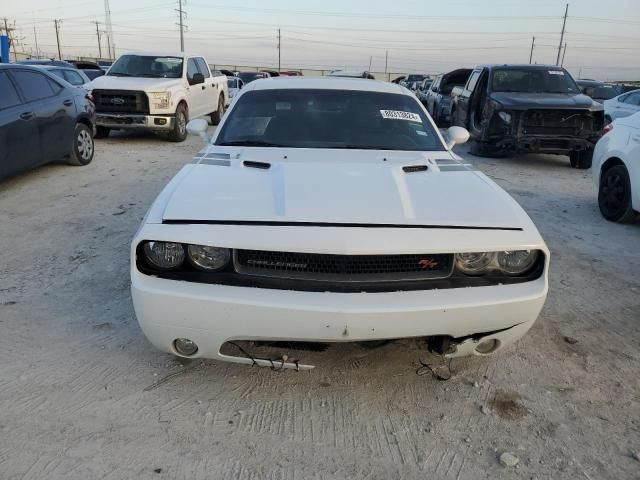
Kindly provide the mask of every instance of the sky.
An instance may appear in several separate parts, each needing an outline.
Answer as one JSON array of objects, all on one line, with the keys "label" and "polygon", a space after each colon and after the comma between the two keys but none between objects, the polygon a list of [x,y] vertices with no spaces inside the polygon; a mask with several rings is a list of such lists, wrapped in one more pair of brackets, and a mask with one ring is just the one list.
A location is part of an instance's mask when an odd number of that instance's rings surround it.
[{"label": "sky", "polygon": [[[529,63],[532,39],[535,35],[533,62],[555,64],[557,56],[565,4],[564,0],[291,0],[243,0],[235,2],[219,0],[182,0],[186,13],[185,50],[204,55],[210,64],[278,66],[278,28],[281,32],[281,68],[359,69],[384,72],[386,55],[388,71],[398,73],[420,72],[437,73],[484,63]],[[564,64],[576,77],[610,80],[640,80],[640,0],[618,0],[609,4],[604,0],[570,0],[565,39],[567,46]],[[99,30],[105,30],[104,0],[1,0],[0,21],[6,17],[11,27],[15,22],[15,36],[21,40],[17,49],[35,53],[37,35],[38,51],[49,57],[57,55],[54,19],[61,19],[60,36],[63,56],[98,56],[97,21]],[[145,50],[179,51],[178,0],[110,0],[114,41],[118,55],[126,51]],[[101,48],[106,52],[106,36],[102,34]]]}]

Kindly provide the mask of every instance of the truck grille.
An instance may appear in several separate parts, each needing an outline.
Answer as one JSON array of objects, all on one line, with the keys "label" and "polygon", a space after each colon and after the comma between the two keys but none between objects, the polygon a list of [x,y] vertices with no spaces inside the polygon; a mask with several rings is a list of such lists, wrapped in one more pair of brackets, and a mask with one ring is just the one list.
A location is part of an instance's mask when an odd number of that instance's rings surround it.
[{"label": "truck grille", "polygon": [[451,274],[453,269],[453,254],[414,254],[392,255],[341,255],[251,250],[236,250],[234,254],[234,268],[240,274],[275,278],[338,282],[378,282],[436,279],[448,278]]},{"label": "truck grille", "polygon": [[543,110],[537,109],[526,111],[523,116],[521,126],[523,134],[528,135],[551,135],[556,136],[590,134],[596,130],[594,127],[594,119],[591,114],[583,111],[569,110],[557,110],[549,109]]},{"label": "truck grille", "polygon": [[137,91],[101,90],[93,90],[92,93],[93,94],[97,113],[111,113],[140,114],[145,115],[149,114],[149,107],[147,95],[143,92]]}]

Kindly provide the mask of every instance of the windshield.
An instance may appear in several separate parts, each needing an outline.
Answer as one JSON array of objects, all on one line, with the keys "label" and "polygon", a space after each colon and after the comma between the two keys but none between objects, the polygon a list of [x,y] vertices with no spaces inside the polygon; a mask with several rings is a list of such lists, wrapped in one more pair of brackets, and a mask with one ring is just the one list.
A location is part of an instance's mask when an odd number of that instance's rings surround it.
[{"label": "windshield", "polygon": [[350,90],[287,89],[249,91],[241,96],[229,115],[216,141],[216,145],[255,146],[305,148],[360,149],[422,151],[441,151],[445,149],[418,102],[409,95]]},{"label": "windshield", "polygon": [[409,74],[406,80],[408,82],[418,82],[423,81],[426,77],[426,75],[420,74]]},{"label": "windshield", "polygon": [[492,91],[497,92],[549,93],[575,94],[580,92],[579,88],[569,74],[560,69],[529,69],[525,68],[521,69],[509,68],[511,69],[497,69],[493,71],[492,86]]},{"label": "windshield", "polygon": [[126,76],[139,77],[162,78],[181,78],[183,69],[183,59],[179,57],[153,56],[123,55],[112,65],[108,72],[108,76]]},{"label": "windshield", "polygon": [[266,74],[261,72],[239,72],[238,76],[245,84],[258,79],[262,78],[266,78]]}]

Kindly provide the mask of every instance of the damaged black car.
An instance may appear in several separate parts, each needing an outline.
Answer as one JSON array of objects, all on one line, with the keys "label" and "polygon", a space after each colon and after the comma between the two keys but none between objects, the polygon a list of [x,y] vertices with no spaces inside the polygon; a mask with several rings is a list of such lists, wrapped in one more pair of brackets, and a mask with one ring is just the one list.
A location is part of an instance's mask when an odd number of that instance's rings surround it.
[{"label": "damaged black car", "polygon": [[565,155],[569,156],[572,167],[583,169],[590,168],[595,144],[602,134],[604,123],[604,111],[602,106],[583,93],[569,73],[561,67],[540,65],[492,65],[475,67],[465,86],[455,88],[452,94],[452,124],[468,128],[473,140],[472,153],[485,156],[497,156],[519,152],[532,152]]}]

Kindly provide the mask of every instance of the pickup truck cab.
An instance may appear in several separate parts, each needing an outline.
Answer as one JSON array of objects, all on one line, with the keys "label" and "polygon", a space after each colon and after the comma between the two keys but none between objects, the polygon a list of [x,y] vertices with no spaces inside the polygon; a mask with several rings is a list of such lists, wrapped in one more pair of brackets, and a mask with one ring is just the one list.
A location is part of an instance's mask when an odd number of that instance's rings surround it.
[{"label": "pickup truck cab", "polygon": [[124,54],[113,64],[105,75],[93,80],[90,84],[95,101],[97,114],[97,138],[107,137],[111,129],[142,129],[166,133],[169,140],[179,142],[183,141],[187,136],[186,125],[190,118],[208,115],[214,125],[220,122],[229,97],[226,76],[213,75],[205,59],[201,56],[182,53],[141,53],[137,52]]},{"label": "pickup truck cab", "polygon": [[582,93],[569,73],[561,67],[544,65],[487,65],[475,67],[465,86],[454,88],[452,95],[452,124],[468,128],[474,143],[471,153],[490,156],[503,155],[508,152],[537,152],[551,154],[569,155],[571,167],[585,169],[591,166],[594,145],[600,137],[604,124],[604,107]]},{"label": "pickup truck cab", "polygon": [[423,102],[435,122],[439,126],[447,126],[451,120],[451,94],[454,88],[465,85],[473,69],[458,69],[445,74],[441,74],[436,77],[426,95],[426,101]]}]

